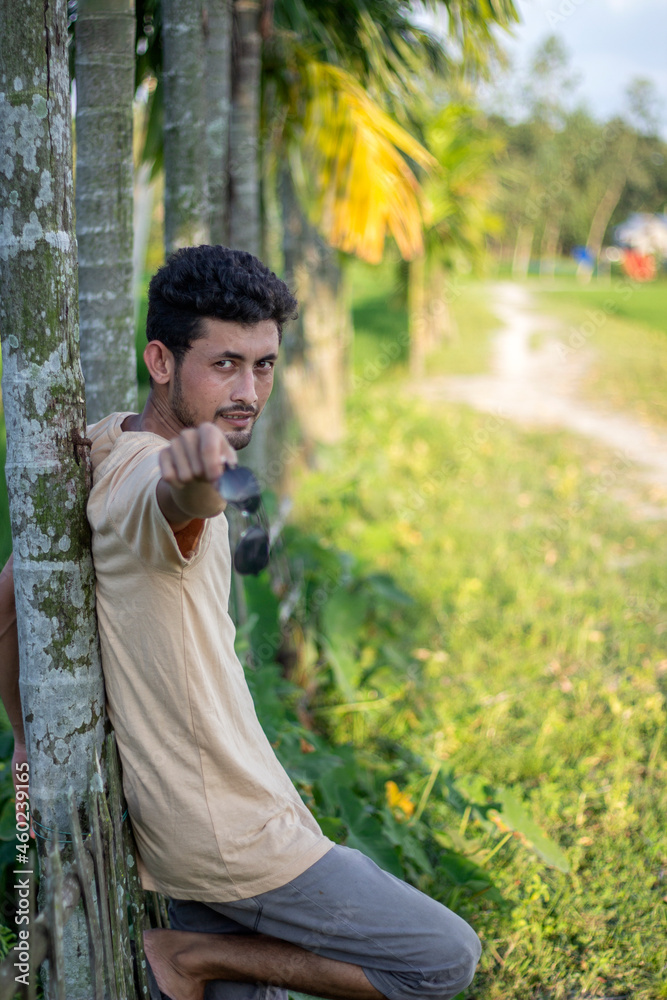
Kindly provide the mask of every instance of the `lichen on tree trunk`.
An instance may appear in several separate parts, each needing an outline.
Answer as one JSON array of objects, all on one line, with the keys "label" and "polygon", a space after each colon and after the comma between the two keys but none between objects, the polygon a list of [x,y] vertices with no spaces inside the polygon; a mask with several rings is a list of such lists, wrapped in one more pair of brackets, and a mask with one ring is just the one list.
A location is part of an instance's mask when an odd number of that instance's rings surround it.
[{"label": "lichen on tree trunk", "polygon": [[135,71],[135,33],[134,0],[79,0],[76,25],[77,137],[76,222],[79,257],[79,294],[81,361],[86,383],[87,416],[90,423],[115,410],[135,410],[137,405],[136,361],[134,326],[133,277],[133,159],[132,138]]},{"label": "lichen on tree trunk", "polygon": [[[83,818],[88,771],[96,750],[101,756],[104,725],[104,697],[94,607],[94,580],[85,507],[90,477],[89,450],[85,443],[85,410],[78,350],[77,254],[74,234],[66,0],[23,0],[19,18],[15,4],[0,0],[0,200],[5,207],[0,235],[0,271],[3,372],[2,384],[7,433],[7,475],[14,553],[14,568],[21,668],[21,688],[30,770],[31,809],[40,833],[69,829],[67,790],[72,785]],[[68,1000],[91,997],[85,924],[76,918],[66,928]]]}]

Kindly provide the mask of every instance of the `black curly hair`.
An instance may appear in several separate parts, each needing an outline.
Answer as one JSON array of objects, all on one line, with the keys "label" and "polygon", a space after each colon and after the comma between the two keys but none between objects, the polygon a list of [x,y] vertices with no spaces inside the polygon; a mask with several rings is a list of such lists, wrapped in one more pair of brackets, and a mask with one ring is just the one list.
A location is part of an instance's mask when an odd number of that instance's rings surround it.
[{"label": "black curly hair", "polygon": [[178,365],[193,342],[203,335],[200,324],[201,317],[210,317],[250,325],[270,318],[276,322],[280,341],[284,322],[296,318],[297,302],[284,282],[257,258],[248,252],[217,246],[200,245],[176,250],[155,274],[149,285],[146,333],[148,341],[159,339],[172,352]]}]

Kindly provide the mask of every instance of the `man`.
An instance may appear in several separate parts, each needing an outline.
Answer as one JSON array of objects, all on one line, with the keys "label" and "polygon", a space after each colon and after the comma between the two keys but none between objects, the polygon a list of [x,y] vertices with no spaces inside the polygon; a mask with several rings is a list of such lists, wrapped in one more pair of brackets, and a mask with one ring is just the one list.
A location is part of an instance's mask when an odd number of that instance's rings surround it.
[{"label": "man", "polygon": [[[218,480],[226,468],[234,467],[271,392],[283,324],[295,314],[296,302],[283,282],[248,253],[206,246],[178,250],[150,282],[145,358],[151,378],[151,392],[142,414],[113,414],[90,428],[94,477],[88,508],[97,581],[97,606],[108,707],[122,760],[124,789],[139,851],[143,886],[170,895],[171,930],[146,933],[146,951],[161,991],[173,1000],[285,998],[285,988],[342,1000],[451,998],[470,982],[480,953],[478,937],[457,915],[379,868],[359,852],[333,844],[322,833],[277,760],[259,724],[234,647],[234,628],[227,611],[230,582],[230,550]],[[15,678],[6,676],[1,688],[15,725],[17,717]],[[9,603],[6,573],[0,602]]]}]

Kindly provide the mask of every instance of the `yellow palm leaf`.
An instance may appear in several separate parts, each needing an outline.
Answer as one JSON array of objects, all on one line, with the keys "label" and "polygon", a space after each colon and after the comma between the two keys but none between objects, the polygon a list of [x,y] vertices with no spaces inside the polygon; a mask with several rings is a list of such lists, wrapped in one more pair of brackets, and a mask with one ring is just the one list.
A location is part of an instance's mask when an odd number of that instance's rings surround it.
[{"label": "yellow palm leaf", "polygon": [[403,257],[408,260],[423,252],[422,231],[423,227],[422,190],[405,157],[427,170],[437,169],[437,162],[420,143],[381,109],[351,75],[339,67],[324,62],[306,61],[303,68],[308,96],[303,131],[303,156],[310,188],[311,215],[332,245],[375,263],[381,259],[387,233],[392,234]]}]

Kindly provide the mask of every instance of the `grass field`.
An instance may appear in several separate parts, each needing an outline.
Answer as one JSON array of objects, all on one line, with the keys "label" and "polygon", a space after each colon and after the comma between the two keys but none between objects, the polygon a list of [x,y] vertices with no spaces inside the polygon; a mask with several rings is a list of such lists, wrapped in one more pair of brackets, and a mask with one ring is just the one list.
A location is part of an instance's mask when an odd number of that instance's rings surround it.
[{"label": "grass field", "polygon": [[[319,471],[305,474],[296,491],[296,520],[330,544],[349,549],[369,568],[392,573],[415,599],[402,619],[405,671],[415,682],[411,709],[377,711],[361,730],[357,719],[341,720],[341,734],[351,739],[395,741],[397,784],[416,803],[425,791],[423,780],[411,786],[402,751],[449,770],[482,797],[509,787],[565,852],[571,869],[567,874],[548,867],[512,837],[493,840],[471,820],[458,824],[445,801],[427,800],[431,821],[442,826],[444,843],[485,864],[507,905],[461,896],[461,907],[486,942],[481,969],[468,995],[480,999],[626,997],[653,1000],[667,996],[667,822],[665,714],[667,687],[667,541],[663,521],[638,521],[612,495],[626,484],[627,470],[597,445],[564,433],[527,432],[453,404],[424,405],[412,380],[401,383],[401,366],[365,386],[350,403],[348,437],[340,447],[323,452]],[[483,353],[493,321],[484,322],[483,290],[473,285],[455,303],[460,341]],[[363,330],[367,349],[399,326],[394,316],[383,329],[376,284],[366,293],[358,286],[356,321],[362,324],[372,302],[372,324]],[[657,333],[642,322],[629,324],[636,352],[655,348]],[[661,367],[643,374],[645,390],[658,397],[664,386]],[[363,697],[383,695],[383,664],[377,664]],[[588,300],[568,302],[573,322],[584,322]],[[437,896],[438,885],[424,883],[423,888]]]},{"label": "grass field", "polygon": [[585,308],[594,308],[609,309],[607,302],[611,304],[611,311],[620,318],[658,330],[667,335],[667,311],[665,307],[667,299],[667,278],[648,283],[635,283],[619,277],[608,283],[604,281],[583,285],[573,279],[569,280],[560,279],[555,284],[554,295],[566,298],[570,304]]}]

